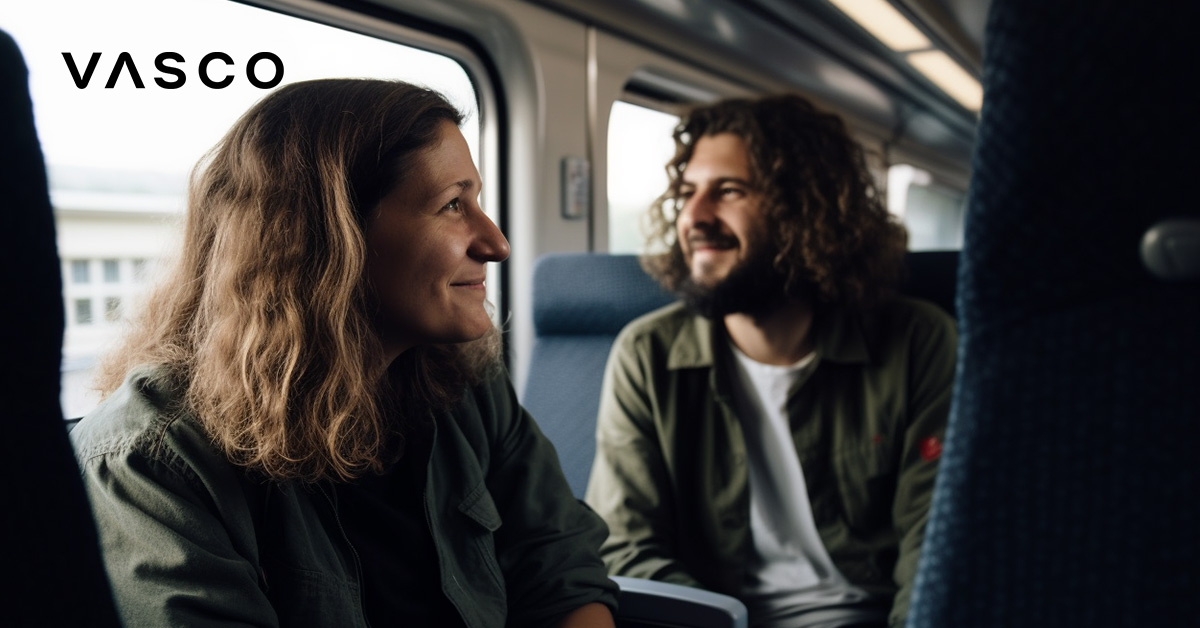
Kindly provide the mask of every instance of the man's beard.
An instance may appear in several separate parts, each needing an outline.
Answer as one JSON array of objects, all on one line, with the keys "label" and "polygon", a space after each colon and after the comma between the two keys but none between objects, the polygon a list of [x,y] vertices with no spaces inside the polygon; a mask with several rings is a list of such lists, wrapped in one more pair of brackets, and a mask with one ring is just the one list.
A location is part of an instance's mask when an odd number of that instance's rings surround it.
[{"label": "man's beard", "polygon": [[688,307],[701,316],[714,320],[735,313],[746,314],[753,317],[765,314],[782,304],[786,298],[785,286],[786,280],[782,272],[776,269],[772,261],[772,256],[760,248],[748,258],[735,265],[726,276],[711,286],[701,285],[689,274],[679,285],[676,291]]}]

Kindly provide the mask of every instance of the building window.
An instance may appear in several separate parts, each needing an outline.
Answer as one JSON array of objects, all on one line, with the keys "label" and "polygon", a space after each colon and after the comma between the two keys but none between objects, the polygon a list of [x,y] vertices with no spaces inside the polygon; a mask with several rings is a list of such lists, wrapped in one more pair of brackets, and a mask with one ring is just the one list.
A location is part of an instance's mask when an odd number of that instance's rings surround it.
[{"label": "building window", "polygon": [[120,320],[120,309],[121,299],[118,297],[107,297],[105,300],[105,320],[109,322],[116,322]]},{"label": "building window", "polygon": [[90,282],[90,265],[88,260],[73,260],[71,263],[71,272],[72,282],[76,284],[86,284]]},{"label": "building window", "polygon": [[119,264],[118,260],[112,259],[103,260],[103,269],[104,281],[107,283],[116,283],[120,282]]},{"label": "building window", "polygon": [[147,259],[140,258],[132,260],[132,276],[134,281],[140,283],[146,281]]},{"label": "building window", "polygon": [[74,302],[75,320],[77,325],[83,325],[92,324],[92,303],[91,299],[76,299]]}]

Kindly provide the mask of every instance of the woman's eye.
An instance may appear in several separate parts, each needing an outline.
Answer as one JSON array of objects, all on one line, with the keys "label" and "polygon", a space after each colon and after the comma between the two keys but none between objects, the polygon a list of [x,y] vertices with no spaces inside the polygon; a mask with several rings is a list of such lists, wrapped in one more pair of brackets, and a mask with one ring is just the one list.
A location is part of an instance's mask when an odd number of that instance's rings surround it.
[{"label": "woman's eye", "polygon": [[441,208],[441,211],[459,212],[462,208],[462,204],[460,198],[455,198]]},{"label": "woman's eye", "polygon": [[719,190],[719,194],[723,197],[729,198],[730,197],[740,197],[743,191],[739,188],[733,187],[726,187]]}]

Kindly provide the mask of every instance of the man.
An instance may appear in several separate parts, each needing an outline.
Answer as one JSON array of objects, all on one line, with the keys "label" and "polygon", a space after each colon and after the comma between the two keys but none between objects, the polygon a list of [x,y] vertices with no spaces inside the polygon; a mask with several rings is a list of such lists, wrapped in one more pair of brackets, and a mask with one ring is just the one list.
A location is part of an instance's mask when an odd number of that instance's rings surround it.
[{"label": "man", "polygon": [[751,626],[781,628],[903,625],[921,544],[950,400],[956,341],[954,320],[934,305],[893,295],[901,270],[908,234],[881,206],[861,152],[838,117],[820,112],[799,96],[721,102],[691,111],[678,125],[669,191],[652,207],[651,222],[668,252],[645,260],[648,271],[683,300],[633,321],[616,340],[608,365],[599,413],[597,454],[586,499],[608,522],[611,534],[602,551],[611,573],[699,586],[741,598],[751,612]]}]

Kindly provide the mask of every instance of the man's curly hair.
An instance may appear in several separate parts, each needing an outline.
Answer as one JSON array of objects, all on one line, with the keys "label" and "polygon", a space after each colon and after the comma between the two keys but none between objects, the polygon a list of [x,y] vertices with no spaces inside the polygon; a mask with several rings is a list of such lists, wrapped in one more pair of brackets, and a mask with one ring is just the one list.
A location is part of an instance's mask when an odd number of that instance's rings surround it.
[{"label": "man's curly hair", "polygon": [[643,267],[667,289],[675,292],[689,273],[674,226],[682,204],[680,197],[681,179],[699,138],[724,133],[739,135],[747,146],[754,185],[763,195],[763,207],[776,252],[773,263],[784,278],[786,296],[813,299],[815,303],[863,307],[890,296],[902,274],[908,232],[884,207],[866,166],[862,147],[850,137],[843,121],[837,115],[820,111],[800,95],[785,94],[756,99],[732,99],[696,108],[684,115],[674,132],[676,154],[666,167],[670,181],[669,189],[653,203],[649,216],[650,245],[665,244],[667,253],[643,257]]}]

